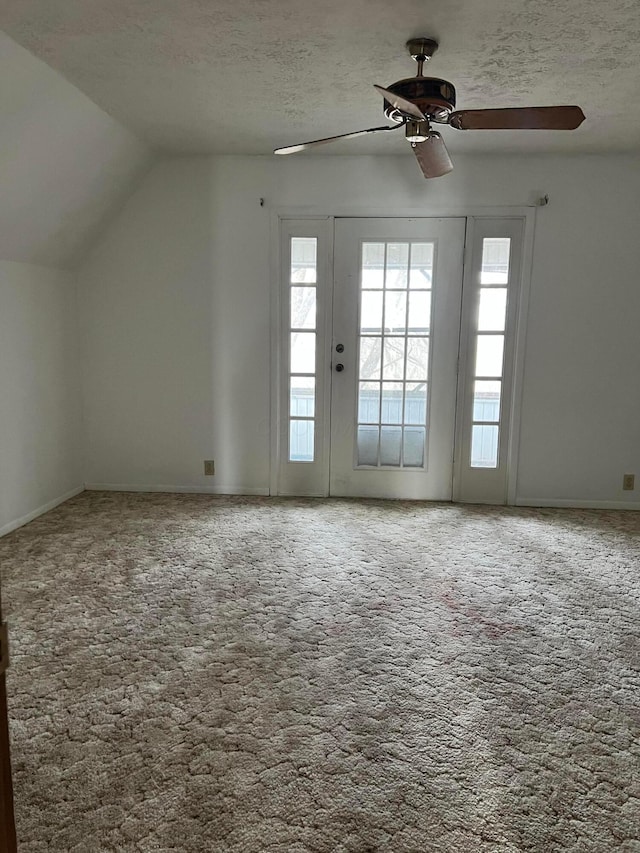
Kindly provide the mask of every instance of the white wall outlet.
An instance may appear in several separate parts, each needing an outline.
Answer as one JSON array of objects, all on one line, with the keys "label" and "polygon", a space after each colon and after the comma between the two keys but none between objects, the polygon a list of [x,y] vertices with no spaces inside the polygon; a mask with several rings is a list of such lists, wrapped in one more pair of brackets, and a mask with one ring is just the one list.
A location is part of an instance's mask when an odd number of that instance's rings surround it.
[{"label": "white wall outlet", "polygon": [[635,490],[635,474],[623,474],[623,490]]},{"label": "white wall outlet", "polygon": [[214,460],[204,460],[204,474],[208,476],[213,476],[215,473],[215,467]]}]

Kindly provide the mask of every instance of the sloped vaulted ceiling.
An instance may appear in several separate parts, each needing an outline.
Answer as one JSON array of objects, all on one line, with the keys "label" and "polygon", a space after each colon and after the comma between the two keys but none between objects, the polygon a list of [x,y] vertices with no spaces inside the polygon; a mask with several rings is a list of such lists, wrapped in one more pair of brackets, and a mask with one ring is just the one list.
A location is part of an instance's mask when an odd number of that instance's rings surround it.
[{"label": "sloped vaulted ceiling", "polygon": [[150,158],[148,147],[58,74],[4,34],[0,35],[0,259],[60,267],[72,267],[99,228],[102,221],[127,192]]}]

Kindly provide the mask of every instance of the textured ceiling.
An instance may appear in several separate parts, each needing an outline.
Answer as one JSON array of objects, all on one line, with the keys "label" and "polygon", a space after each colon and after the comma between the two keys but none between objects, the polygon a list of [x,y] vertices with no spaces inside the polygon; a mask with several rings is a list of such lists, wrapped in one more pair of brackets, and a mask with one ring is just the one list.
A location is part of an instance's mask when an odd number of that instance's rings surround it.
[{"label": "textured ceiling", "polygon": [[[82,90],[101,107],[156,147],[176,152],[270,153],[273,147],[382,124],[381,101],[371,84],[387,85],[414,72],[415,66],[403,48],[409,36],[432,35],[441,43],[429,72],[455,83],[459,108],[469,108],[578,103],[588,118],[576,132],[444,131],[451,151],[595,151],[640,149],[640,101],[637,96],[640,79],[640,2],[628,0],[430,0],[270,0],[2,0],[0,27]],[[399,153],[405,143],[397,133],[354,140],[320,149],[322,153]]]}]

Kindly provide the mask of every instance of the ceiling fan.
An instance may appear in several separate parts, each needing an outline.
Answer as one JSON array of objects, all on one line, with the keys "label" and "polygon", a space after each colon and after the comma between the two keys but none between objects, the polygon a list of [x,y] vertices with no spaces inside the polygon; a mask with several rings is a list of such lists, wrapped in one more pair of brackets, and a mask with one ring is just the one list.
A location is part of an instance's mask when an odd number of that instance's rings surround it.
[{"label": "ceiling fan", "polygon": [[384,98],[383,110],[387,119],[394,123],[390,126],[375,127],[276,149],[275,154],[290,154],[335,141],[374,133],[391,131],[404,127],[406,138],[410,143],[425,178],[435,178],[451,172],[453,166],[441,134],[432,129],[432,124],[448,125],[458,130],[519,130],[524,129],[574,130],[586,119],[579,106],[560,106],[455,110],[456,95],[454,86],[448,81],[423,75],[423,67],[438,49],[438,42],[429,38],[410,39],[406,46],[418,66],[417,76],[398,81],[385,88],[377,85],[373,86]]}]

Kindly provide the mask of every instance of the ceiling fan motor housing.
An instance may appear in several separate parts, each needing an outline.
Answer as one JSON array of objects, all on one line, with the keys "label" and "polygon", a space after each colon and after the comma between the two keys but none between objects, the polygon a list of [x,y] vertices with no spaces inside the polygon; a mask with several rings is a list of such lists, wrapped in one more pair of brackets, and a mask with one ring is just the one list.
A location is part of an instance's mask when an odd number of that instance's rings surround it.
[{"label": "ceiling fan motor housing", "polygon": [[[448,115],[455,109],[456,99],[455,87],[449,82],[438,78],[426,77],[411,77],[399,81],[387,87],[388,90],[413,103],[429,118],[436,121],[446,121]],[[396,122],[404,121],[405,116],[385,99],[383,107],[385,116],[390,120]]]}]

